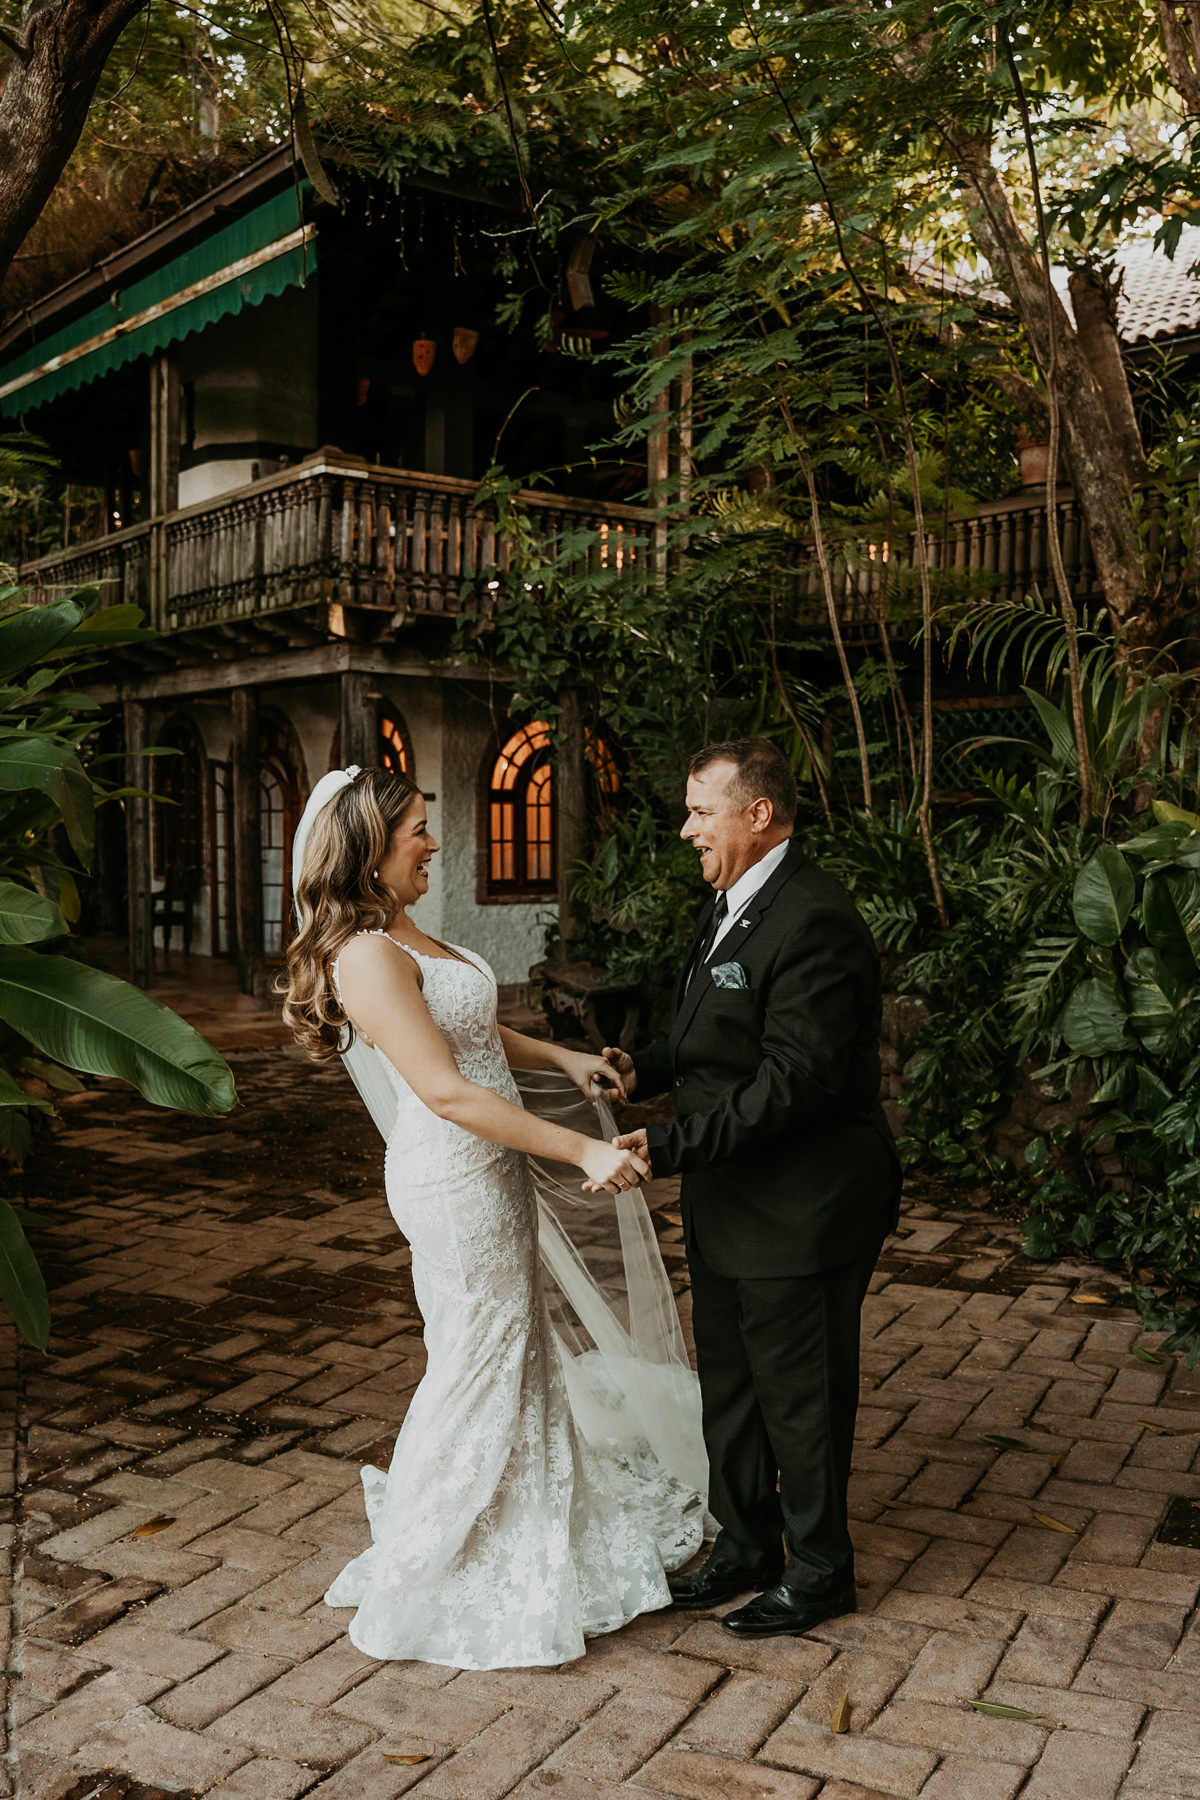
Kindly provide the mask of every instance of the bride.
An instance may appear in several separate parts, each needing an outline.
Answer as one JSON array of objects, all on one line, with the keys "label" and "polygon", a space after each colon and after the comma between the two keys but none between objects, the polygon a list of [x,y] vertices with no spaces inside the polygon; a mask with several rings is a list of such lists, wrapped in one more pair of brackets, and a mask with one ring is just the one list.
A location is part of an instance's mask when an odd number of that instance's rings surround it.
[{"label": "bride", "polygon": [[[387,1204],[411,1247],[414,1286],[424,1323],[428,1364],[400,1433],[389,1472],[362,1471],[373,1545],[341,1571],[325,1597],[332,1607],[357,1607],[349,1637],[362,1652],[381,1659],[416,1659],[469,1669],[557,1664],[581,1657],[585,1639],[671,1603],[664,1572],[681,1566],[699,1548],[704,1515],[694,1468],[680,1480],[681,1457],[664,1448],[673,1432],[698,1439],[691,1372],[654,1351],[655,1367],[641,1366],[624,1327],[610,1317],[548,1198],[567,1191],[543,1165],[574,1165],[583,1196],[614,1192],[628,1209],[646,1165],[607,1141],[526,1111],[511,1070],[542,1071],[567,1077],[590,1102],[624,1092],[608,1063],[498,1026],[496,980],[480,957],[426,936],[407,914],[428,887],[428,864],[437,851],[420,791],[403,775],[353,768],[319,782],[297,833],[295,899],[298,928],[289,948],[285,1019],[302,1046],[323,1060],[341,1053],[385,1135]],[[598,1348],[577,1357],[549,1312],[539,1261],[539,1218],[542,1255]],[[655,1246],[659,1282],[677,1339],[678,1324]],[[656,1393],[664,1430],[652,1430]]]}]

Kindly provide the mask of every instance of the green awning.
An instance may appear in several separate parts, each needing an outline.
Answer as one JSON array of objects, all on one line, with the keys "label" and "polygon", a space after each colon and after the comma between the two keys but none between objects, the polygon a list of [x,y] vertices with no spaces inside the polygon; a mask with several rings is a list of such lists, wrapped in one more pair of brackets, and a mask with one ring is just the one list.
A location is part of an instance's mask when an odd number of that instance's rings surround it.
[{"label": "green awning", "polygon": [[315,228],[300,219],[295,190],[290,190],[215,233],[155,272],[117,293],[66,328],[0,366],[0,415],[13,416],[40,406],[111,371],[295,285],[303,286],[316,267]]}]

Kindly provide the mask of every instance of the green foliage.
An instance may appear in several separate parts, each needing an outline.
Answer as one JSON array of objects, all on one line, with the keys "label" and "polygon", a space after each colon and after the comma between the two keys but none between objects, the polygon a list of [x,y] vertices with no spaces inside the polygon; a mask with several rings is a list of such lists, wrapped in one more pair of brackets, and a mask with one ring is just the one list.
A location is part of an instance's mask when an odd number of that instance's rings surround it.
[{"label": "green foliage", "polygon": [[612,817],[596,858],[579,874],[574,893],[587,912],[586,932],[577,949],[581,955],[641,992],[643,1007],[643,1029],[656,1033],[668,1026],[670,995],[675,975],[684,961],[707,892],[699,877],[695,853],[682,842],[671,823],[663,824],[661,810],[637,797],[626,812]]},{"label": "green foliage", "polygon": [[[69,928],[79,912],[74,876],[58,846],[64,835],[83,870],[90,861],[97,805],[118,803],[122,792],[103,780],[91,755],[89,713],[96,705],[73,685],[84,655],[109,644],[146,639],[136,607],[86,612],[96,595],[91,591],[44,606],[27,606],[16,588],[0,592],[0,947],[0,1159],[20,1163],[30,1145],[31,1115],[53,1113],[53,1102],[39,1096],[33,1083],[62,1094],[80,1088],[72,1069],[127,1079],[152,1102],[210,1116],[229,1111],[236,1098],[228,1066],[192,1028],[153,998],[83,962]],[[23,1332],[43,1348],[50,1328],[46,1289],[24,1230],[46,1222],[0,1201],[0,1295]]]},{"label": "green foliage", "polygon": [[[956,854],[954,830],[943,835],[947,881],[956,913],[949,931],[928,937],[905,962],[904,984],[927,997],[933,1012],[905,1093],[908,1124],[904,1148],[911,1161],[926,1156],[1031,1198],[1024,1248],[1033,1257],[1082,1252],[1164,1283],[1185,1302],[1179,1320],[1189,1319],[1200,1271],[1200,816],[1164,796],[1138,811],[1148,786],[1177,792],[1184,755],[1197,767],[1188,717],[1173,711],[1168,682],[1151,668],[1138,672],[1100,642],[1089,655],[1088,740],[1107,789],[1106,838],[1081,833],[1075,819],[1078,773],[1074,741],[1056,701],[1032,689],[1045,733],[1032,783],[993,782],[993,806],[980,819],[985,846]],[[992,1152],[994,1129],[1023,1076],[1035,1076],[1062,1099],[1091,1095],[1081,1128],[1063,1125],[1028,1146],[1023,1170],[1003,1170]],[[1041,635],[1046,621],[1031,608],[1028,630]]]}]

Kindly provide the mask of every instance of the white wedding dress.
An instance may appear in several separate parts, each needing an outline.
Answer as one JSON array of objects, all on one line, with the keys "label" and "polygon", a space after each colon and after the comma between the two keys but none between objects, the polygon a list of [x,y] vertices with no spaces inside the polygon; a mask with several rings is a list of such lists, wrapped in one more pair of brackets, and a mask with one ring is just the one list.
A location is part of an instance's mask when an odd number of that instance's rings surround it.
[{"label": "white wedding dress", "polygon": [[[649,1444],[656,1435],[624,1400],[630,1370],[642,1367],[628,1350],[606,1359],[599,1348],[574,1356],[548,1309],[539,1252],[539,1204],[545,1233],[555,1234],[524,1154],[490,1144],[428,1110],[377,1047],[371,1053],[394,1093],[395,1123],[387,1134],[386,1183],[389,1208],[411,1247],[413,1280],[424,1323],[428,1365],[401,1430],[388,1474],[370,1467],[362,1473],[373,1545],[339,1574],[325,1596],[329,1606],[357,1608],[349,1636],[359,1650],[378,1659],[418,1659],[469,1670],[559,1664],[582,1656],[585,1639],[670,1603],[664,1572],[682,1565],[698,1550],[705,1520],[699,1485],[671,1472]],[[388,939],[420,964],[425,1002],[465,1078],[522,1104],[498,1035],[496,982],[486,964],[465,950],[461,961],[423,955]],[[694,1380],[684,1366],[647,1369],[645,1413],[685,1423],[698,1442],[698,1418],[690,1420]]]}]

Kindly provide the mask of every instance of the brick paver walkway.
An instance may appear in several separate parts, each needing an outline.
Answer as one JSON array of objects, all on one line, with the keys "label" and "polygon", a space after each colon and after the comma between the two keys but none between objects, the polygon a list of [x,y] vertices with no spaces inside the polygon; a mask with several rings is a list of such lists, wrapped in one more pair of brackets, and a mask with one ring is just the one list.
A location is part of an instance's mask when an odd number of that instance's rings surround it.
[{"label": "brick paver walkway", "polygon": [[[634,1800],[659,1794],[694,1800],[869,1800],[881,1794],[935,1800],[1166,1800],[1200,1795],[1200,1486],[1200,1375],[1161,1361],[1128,1310],[1076,1302],[1103,1293],[1081,1266],[1024,1266],[1012,1230],[985,1212],[914,1204],[882,1265],[866,1314],[865,1373],[854,1496],[862,1611],[803,1637],[737,1645],[711,1617],[665,1613],[642,1619],[567,1669],[472,1675],[422,1664],[377,1664],[357,1654],[320,1596],[331,1576],[366,1540],[357,1467],[386,1459],[423,1364],[405,1250],[383,1205],[380,1158],[340,1072],[316,1072],[243,1019],[230,1053],[245,1104],[228,1123],[173,1118],[111,1084],[92,1084],[29,1167],[25,1198],[57,1211],[55,1336],[49,1358],[21,1351],[13,1640],[9,1663],[9,1789],[32,1800],[145,1800],[167,1788],[237,1800],[379,1800],[413,1791],[424,1800]],[[683,1276],[673,1193],[665,1183],[651,1193],[667,1256]],[[979,1697],[1034,1717],[978,1713]],[[849,1730],[830,1729],[836,1707],[849,1694]]]}]

